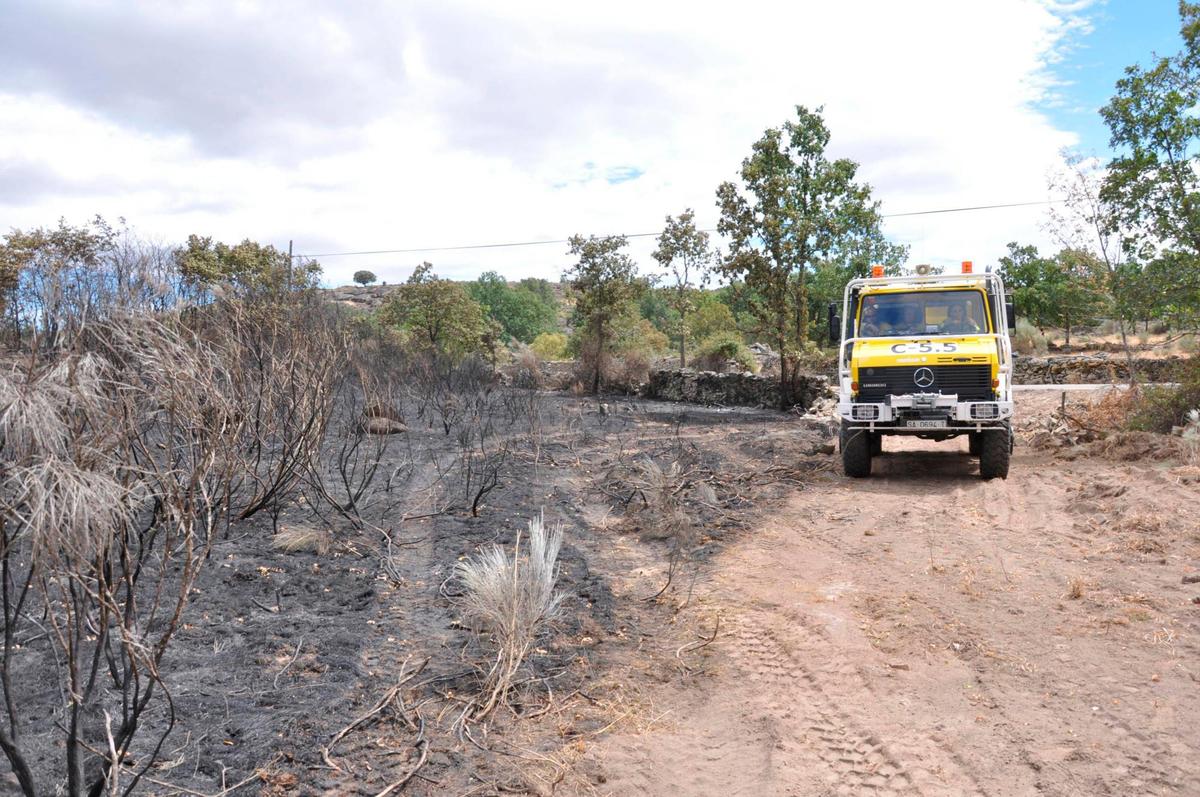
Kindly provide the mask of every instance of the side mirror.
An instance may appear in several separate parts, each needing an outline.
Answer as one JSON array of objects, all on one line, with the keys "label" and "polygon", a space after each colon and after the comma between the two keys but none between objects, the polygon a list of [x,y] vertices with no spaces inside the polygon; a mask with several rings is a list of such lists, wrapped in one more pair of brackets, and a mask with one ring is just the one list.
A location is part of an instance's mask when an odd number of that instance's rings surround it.
[{"label": "side mirror", "polygon": [[1012,301],[1006,301],[1005,306],[1008,330],[1016,330],[1016,316],[1014,304]]},{"label": "side mirror", "polygon": [[840,345],[841,341],[841,320],[837,312],[837,307],[836,303],[829,303],[828,310],[829,339],[832,345]]}]

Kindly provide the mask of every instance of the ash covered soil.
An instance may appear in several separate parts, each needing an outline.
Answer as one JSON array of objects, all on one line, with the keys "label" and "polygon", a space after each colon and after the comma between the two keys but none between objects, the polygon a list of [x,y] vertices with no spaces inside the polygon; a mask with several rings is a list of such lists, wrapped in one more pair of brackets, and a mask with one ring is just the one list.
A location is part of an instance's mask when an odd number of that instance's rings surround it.
[{"label": "ash covered soil", "polygon": [[[758,505],[782,497],[812,470],[829,465],[822,432],[798,429],[793,416],[771,411],[715,409],[614,398],[600,401],[515,389],[494,419],[487,445],[489,456],[506,446],[495,487],[470,511],[481,473],[467,485],[458,433],[400,406],[408,431],[385,437],[388,447],[360,525],[303,496],[272,519],[266,511],[233,525],[214,547],[162,666],[175,726],[136,792],[146,794],[418,794],[576,793],[592,788],[578,764],[604,736],[643,720],[657,690],[677,677],[676,660],[650,649],[672,635],[697,567],[754,526]],[[483,720],[462,722],[467,699],[478,693],[491,652],[461,614],[454,565],[494,542],[511,551],[518,534],[536,513],[565,526],[558,587],[566,597],[562,613],[540,638],[505,705]],[[679,462],[687,479],[709,485],[708,500],[689,509],[693,535],[671,571],[673,541],[662,537],[638,489],[647,458],[667,467]],[[167,719],[166,705],[160,701],[127,765],[130,773],[141,766]],[[33,758],[40,773],[61,771],[62,751],[48,738]],[[29,700],[52,711],[58,698],[49,679]],[[302,550],[281,550],[278,541],[298,531],[310,535]],[[52,667],[49,650],[22,657],[26,667]],[[0,774],[0,794],[16,788],[15,779]]]},{"label": "ash covered soil", "polygon": [[[1200,470],[1176,457],[1123,461],[1120,449],[1017,447],[1009,480],[983,483],[964,443],[887,439],[873,479],[844,479],[821,420],[775,412],[537,394],[535,411],[499,430],[513,445],[496,485],[472,517],[453,472],[454,440],[416,417],[388,445],[394,484],[356,525],[301,500],[280,515],[238,523],[216,546],[164,665],[176,723],[139,793],[352,794],[822,795],[827,794],[1200,794],[1200,701],[1197,636],[1200,626]],[[540,640],[506,705],[481,722],[459,722],[487,656],[486,644],[466,627],[456,601],[455,563],[493,542],[509,548],[537,512],[566,526],[559,587],[567,597],[562,615]],[[644,493],[647,457],[702,493],[686,504],[689,533],[668,538]],[[1020,412],[1032,422],[1059,407],[1059,394],[1020,394]],[[320,550],[284,551],[272,544],[280,532],[313,530]],[[43,764],[62,755],[48,746]]]}]

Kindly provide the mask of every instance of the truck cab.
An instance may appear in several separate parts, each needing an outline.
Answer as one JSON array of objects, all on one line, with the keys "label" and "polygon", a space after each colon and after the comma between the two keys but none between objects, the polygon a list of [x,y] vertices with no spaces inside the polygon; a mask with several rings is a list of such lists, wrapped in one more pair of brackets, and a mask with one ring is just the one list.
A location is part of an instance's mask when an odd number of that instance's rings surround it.
[{"label": "truck cab", "polygon": [[967,434],[970,453],[980,458],[980,472],[983,479],[1006,478],[1013,444],[1012,353],[1009,333],[1016,321],[1001,276],[989,270],[976,275],[970,261],[965,261],[959,274],[933,274],[928,266],[918,266],[914,275],[884,276],[882,267],[874,266],[871,277],[852,280],[846,285],[840,316],[835,305],[830,306],[830,334],[839,344],[838,373],[840,444],[846,476],[869,477],[873,458],[881,452],[883,435],[907,435],[941,441]]}]

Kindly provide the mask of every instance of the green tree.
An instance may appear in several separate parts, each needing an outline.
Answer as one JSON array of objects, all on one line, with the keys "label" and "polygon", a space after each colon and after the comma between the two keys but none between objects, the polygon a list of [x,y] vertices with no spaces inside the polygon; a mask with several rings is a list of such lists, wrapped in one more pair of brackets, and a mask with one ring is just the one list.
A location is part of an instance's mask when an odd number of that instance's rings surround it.
[{"label": "green tree", "polygon": [[664,229],[657,239],[658,245],[653,254],[654,259],[665,269],[669,269],[673,278],[673,283],[667,294],[667,301],[678,317],[674,331],[677,335],[681,368],[686,367],[686,354],[688,331],[688,318],[695,306],[695,288],[706,286],[716,258],[707,233],[697,229],[694,219],[694,211],[689,207],[675,219],[667,215]]},{"label": "green tree", "polygon": [[481,307],[469,294],[462,284],[437,277],[433,272],[431,263],[425,262],[416,268],[408,280],[391,294],[378,312],[381,322],[405,331],[420,347],[456,358],[483,349],[483,336],[488,330]]},{"label": "green tree", "polygon": [[1042,331],[1049,327],[1062,328],[1066,335],[1065,343],[1069,345],[1072,328],[1094,325],[1109,303],[1104,289],[1106,271],[1099,258],[1088,250],[1064,248],[1052,259],[1040,255],[1033,245],[1021,246],[1014,242],[1008,245],[1009,254],[998,260],[1007,286],[1012,290],[1015,305],[1019,313]]},{"label": "green tree", "polygon": [[232,246],[215,241],[210,237],[190,235],[186,244],[175,252],[176,265],[183,280],[192,286],[207,290],[222,285],[231,289],[237,297],[246,298],[296,289],[313,288],[318,284],[322,269],[316,261],[294,262],[290,256],[274,247],[247,240]]},{"label": "green tree", "polygon": [[612,348],[612,322],[620,315],[629,311],[630,306],[644,288],[644,282],[637,279],[635,262],[622,250],[628,245],[625,236],[602,237],[575,235],[570,238],[568,253],[576,257],[577,261],[563,276],[570,281],[575,298],[576,312],[583,325],[587,347],[584,354],[592,360],[591,388],[593,393],[599,393],[604,361]]},{"label": "green tree", "polygon": [[1042,257],[1035,246],[1009,242],[1008,254],[999,258],[999,264],[1006,287],[1012,291],[1015,307],[1019,314],[1041,330],[1053,325],[1054,318],[1052,282],[1058,278],[1058,272],[1052,259]]},{"label": "green tree", "polygon": [[810,300],[810,274],[822,260],[843,261],[872,242],[881,242],[879,203],[871,200],[870,186],[855,182],[858,165],[849,159],[830,160],[825,153],[831,136],[820,113],[797,105],[795,120],[767,130],[741,165],[742,189],[728,181],[717,189],[717,204],[722,214],[718,230],[730,239],[730,251],[718,268],[726,277],[742,280],[753,292],[752,309],[763,331],[781,352],[781,383],[784,402],[796,366],[797,356],[809,336]]},{"label": "green tree", "polygon": [[354,273],[353,277],[353,281],[358,284],[364,286],[375,282],[377,278],[375,274],[368,270],[359,270]]},{"label": "green tree", "polygon": [[55,228],[38,228],[25,232],[13,230],[0,243],[0,288],[12,301],[14,331],[19,336],[23,323],[32,325],[39,331],[38,344],[55,349],[80,325],[97,314],[98,305],[107,289],[104,259],[114,248],[116,237],[111,227],[99,216],[89,224],[74,227],[61,219]]},{"label": "green tree", "polygon": [[1112,206],[1114,216],[1128,231],[1126,243],[1133,245],[1140,260],[1158,262],[1159,268],[1145,270],[1144,275],[1167,278],[1157,286],[1164,294],[1164,309],[1168,309],[1176,323],[1195,324],[1200,321],[1200,114],[1200,3],[1179,2],[1183,48],[1175,55],[1159,58],[1148,68],[1134,65],[1127,67],[1114,96],[1100,112],[1111,134],[1110,145],[1119,154],[1109,162],[1100,197]]},{"label": "green tree", "polygon": [[738,333],[737,322],[729,306],[709,296],[699,302],[688,319],[688,331],[691,338],[696,341],[702,341],[722,333]]},{"label": "green tree", "polygon": [[656,329],[669,335],[674,342],[678,327],[679,314],[671,306],[668,295],[671,289],[651,284],[647,279],[647,286],[642,293],[638,301],[638,309],[641,317],[651,322]]},{"label": "green tree", "polygon": [[1053,323],[1065,331],[1065,345],[1069,346],[1072,328],[1096,324],[1106,304],[1104,289],[1106,272],[1100,260],[1088,251],[1077,249],[1062,249],[1053,260],[1054,277],[1050,283]]},{"label": "green tree", "polygon": [[542,293],[521,285],[514,288],[497,272],[489,271],[481,275],[479,279],[466,285],[471,296],[482,305],[486,314],[500,325],[503,337],[529,343],[541,333],[554,329],[557,313],[557,306],[544,300]]}]

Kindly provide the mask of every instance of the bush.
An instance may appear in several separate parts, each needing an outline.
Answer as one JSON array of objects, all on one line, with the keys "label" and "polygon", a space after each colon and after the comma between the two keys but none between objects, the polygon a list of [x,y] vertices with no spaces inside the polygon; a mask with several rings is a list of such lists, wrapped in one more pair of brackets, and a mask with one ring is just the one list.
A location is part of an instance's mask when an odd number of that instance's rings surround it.
[{"label": "bush", "polygon": [[613,347],[614,353],[623,356],[636,353],[649,360],[662,355],[670,348],[670,341],[668,336],[659,330],[648,319],[637,317],[623,317],[614,323],[615,340]]},{"label": "bush", "polygon": [[1045,354],[1048,349],[1048,341],[1046,336],[1039,330],[1027,321],[1019,318],[1016,329],[1012,337],[1012,344],[1015,351],[1021,354],[1029,355],[1036,354]]},{"label": "bush", "polygon": [[692,339],[703,341],[719,334],[737,332],[737,322],[732,312],[727,305],[714,300],[701,305],[688,317],[689,334]]},{"label": "bush", "polygon": [[1200,408],[1200,357],[1192,356],[1180,370],[1180,383],[1175,386],[1146,386],[1142,388],[1140,397],[1129,421],[1130,428],[1135,430],[1170,433],[1174,427],[1186,425],[1190,411]]},{"label": "bush", "polygon": [[530,346],[520,345],[514,353],[513,360],[513,384],[518,387],[536,389],[543,387],[543,380],[539,356]]},{"label": "bush", "polygon": [[753,372],[758,371],[758,362],[739,335],[730,331],[709,337],[700,344],[694,361],[697,367],[704,370],[723,371],[729,361],[734,361],[745,370]]},{"label": "bush", "polygon": [[616,365],[613,380],[627,388],[635,387],[648,381],[651,362],[642,352],[634,351],[625,354]]},{"label": "bush", "polygon": [[545,332],[536,336],[530,345],[531,351],[543,360],[552,361],[569,359],[568,346],[568,340],[566,334],[555,332]]}]

